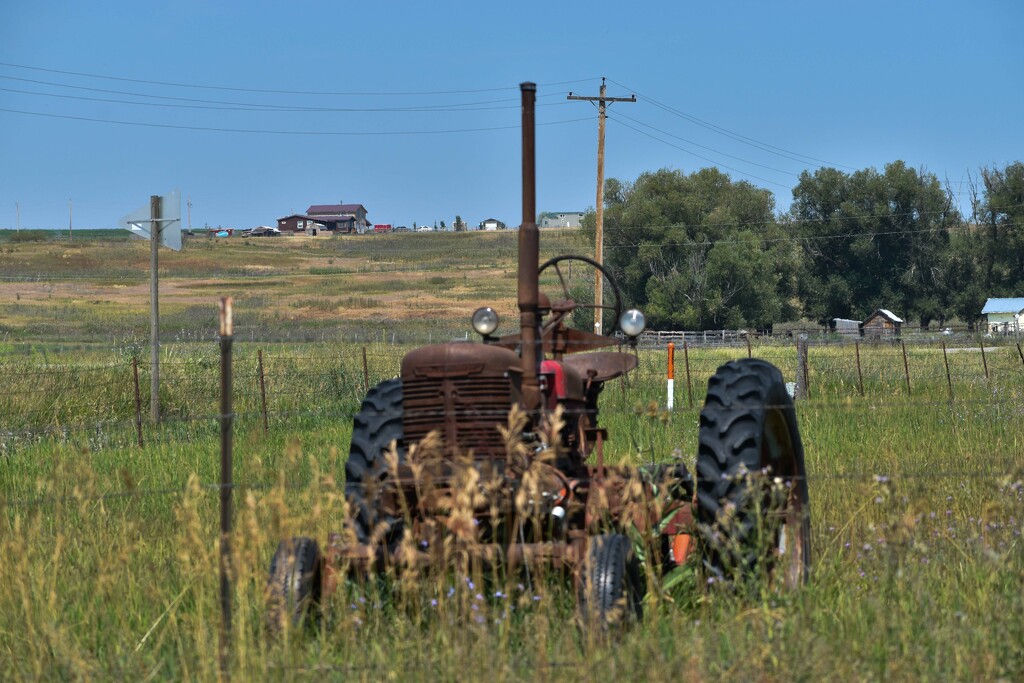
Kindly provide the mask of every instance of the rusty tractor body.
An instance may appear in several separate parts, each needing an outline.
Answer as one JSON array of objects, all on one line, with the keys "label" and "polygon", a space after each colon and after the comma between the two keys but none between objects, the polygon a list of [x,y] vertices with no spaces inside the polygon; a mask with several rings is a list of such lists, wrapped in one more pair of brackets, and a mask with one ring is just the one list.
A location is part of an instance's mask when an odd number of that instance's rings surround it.
[{"label": "rusty tractor body", "polygon": [[[574,580],[583,607],[602,621],[612,614],[639,616],[645,587],[631,538],[658,537],[659,565],[666,572],[699,552],[702,567],[725,582],[741,573],[782,566],[786,583],[802,582],[809,566],[809,531],[802,451],[793,408],[778,370],[763,361],[734,362],[722,367],[709,384],[709,398],[701,417],[701,444],[695,480],[682,465],[655,465],[641,469],[604,463],[606,432],[599,422],[599,398],[606,383],[632,372],[638,363],[633,340],[644,328],[640,311],[622,311],[621,297],[610,272],[589,257],[561,256],[539,264],[539,231],[535,223],[533,110],[536,86],[523,83],[523,222],[519,231],[518,297],[519,333],[496,338],[497,316],[489,307],[477,311],[472,322],[482,341],[435,344],[411,351],[402,360],[400,377],[383,382],[369,391],[355,420],[346,473],[346,494],[350,509],[350,527],[331,536],[325,548],[306,537],[282,541],[271,567],[270,593],[273,619],[300,620],[308,606],[324,598],[346,572],[361,574],[428,566],[450,560],[454,542],[462,559],[508,570],[539,563],[562,570]],[[598,306],[574,301],[563,275],[570,261],[596,270],[607,282],[611,300]],[[601,335],[569,326],[574,310],[597,307],[608,311],[622,335]],[[751,550],[761,511],[770,509],[771,548]],[[540,282],[558,281],[554,293],[541,293]],[[767,476],[767,484],[749,485],[750,474]],[[723,527],[725,516],[739,524]],[[725,536],[729,544],[710,542]]]}]

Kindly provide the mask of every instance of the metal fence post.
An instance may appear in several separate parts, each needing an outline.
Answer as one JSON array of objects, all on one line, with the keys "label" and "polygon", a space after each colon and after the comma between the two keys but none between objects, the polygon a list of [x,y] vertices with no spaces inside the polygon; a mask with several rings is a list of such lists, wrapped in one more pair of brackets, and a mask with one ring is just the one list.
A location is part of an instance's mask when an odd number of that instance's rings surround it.
[{"label": "metal fence post", "polygon": [[946,345],[944,340],[942,343],[942,347],[948,386],[949,392],[950,401],[954,401],[954,395],[951,380],[951,376],[948,361],[947,350]]},{"label": "metal fence post", "polygon": [[267,404],[262,350],[258,350],[258,370],[262,412],[264,429],[265,434],[269,432],[269,428]]},{"label": "metal fence post", "polygon": [[369,378],[367,358],[366,348],[364,345],[362,348],[362,364],[363,368],[364,388],[364,395],[369,392]]},{"label": "metal fence post", "polygon": [[905,376],[906,384],[908,395],[912,395],[908,361],[905,343],[903,339],[900,339],[905,371]]},{"label": "metal fence post", "polygon": [[807,340],[801,336],[797,341],[797,381],[794,398],[799,400],[807,398],[809,394],[808,389]]},{"label": "metal fence post", "polygon": [[136,421],[137,443],[140,448],[144,446],[142,428],[141,396],[140,391],[138,368],[138,359],[133,357],[132,361],[134,384],[134,392],[136,415]]},{"label": "metal fence post", "polygon": [[980,342],[981,353],[983,361],[984,371],[985,377],[987,381],[989,378],[989,369],[988,371],[986,352],[983,339]]},{"label": "metal fence post", "polygon": [[684,358],[687,380],[688,402],[689,407],[693,408],[693,397],[691,375],[689,358],[688,353],[688,345],[684,338],[683,348],[684,350]]},{"label": "metal fence post", "polygon": [[864,390],[862,370],[859,348],[859,340],[855,340],[855,347],[856,359],[858,378],[858,384],[860,396],[864,397]]}]

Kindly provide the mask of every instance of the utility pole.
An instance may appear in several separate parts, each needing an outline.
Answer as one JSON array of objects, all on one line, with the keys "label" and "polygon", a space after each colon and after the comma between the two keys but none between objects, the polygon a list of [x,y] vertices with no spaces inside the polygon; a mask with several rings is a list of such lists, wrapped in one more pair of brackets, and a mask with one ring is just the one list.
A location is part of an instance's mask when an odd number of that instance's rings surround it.
[{"label": "utility pole", "polygon": [[20,204],[17,202],[15,202],[16,206],[16,221],[17,231],[20,232]]},{"label": "utility pole", "polygon": [[[603,200],[605,125],[607,105],[614,102],[636,102],[635,94],[628,97],[606,97],[606,90],[605,79],[603,76],[599,97],[578,96],[569,91],[567,99],[598,102],[599,121],[598,134],[596,215],[595,260],[603,266]],[[603,293],[601,271],[597,270],[595,277],[595,333],[602,334]]]},{"label": "utility pole", "polygon": [[[160,234],[162,226],[162,198],[158,194],[150,197],[150,228],[151,306],[150,318],[151,328],[151,418],[154,424],[158,424],[160,420],[159,377],[159,334],[158,273],[158,248],[160,244]],[[180,203],[177,215],[180,215]],[[178,228],[180,230],[180,222]]]},{"label": "utility pole", "polygon": [[72,201],[69,197],[69,241],[73,241],[72,228]]}]

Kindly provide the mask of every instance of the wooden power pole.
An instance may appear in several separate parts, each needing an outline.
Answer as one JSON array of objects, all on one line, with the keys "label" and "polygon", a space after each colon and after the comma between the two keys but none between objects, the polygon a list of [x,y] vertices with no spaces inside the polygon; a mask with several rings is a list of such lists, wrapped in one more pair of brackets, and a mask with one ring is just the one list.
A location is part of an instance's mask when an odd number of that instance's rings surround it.
[{"label": "wooden power pole", "polygon": [[162,224],[162,196],[155,195],[150,197],[150,227],[151,309],[150,314],[151,336],[151,418],[154,424],[158,424],[160,420],[159,379],[159,323],[158,250],[161,241],[160,236]]},{"label": "wooden power pole", "polygon": [[[603,201],[604,167],[605,125],[607,105],[614,102],[636,102],[635,94],[628,97],[606,97],[606,88],[605,79],[603,76],[599,97],[580,96],[569,93],[567,99],[597,102],[599,115],[597,165],[596,227],[595,246],[595,259],[598,263],[603,265]],[[595,333],[602,334],[603,293],[602,275],[599,269],[595,276]]]}]

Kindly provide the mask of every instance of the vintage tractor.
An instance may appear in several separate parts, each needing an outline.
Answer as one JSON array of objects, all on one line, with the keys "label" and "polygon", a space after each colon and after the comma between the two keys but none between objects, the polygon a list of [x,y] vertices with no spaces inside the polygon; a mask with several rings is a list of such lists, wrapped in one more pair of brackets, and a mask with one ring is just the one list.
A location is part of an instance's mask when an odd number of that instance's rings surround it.
[{"label": "vintage tractor", "polygon": [[[458,559],[509,572],[542,564],[565,573],[575,584],[583,617],[599,622],[639,617],[647,580],[635,548],[637,536],[657,539],[658,568],[666,572],[686,562],[695,562],[712,582],[731,583],[753,574],[778,583],[796,584],[807,578],[810,556],[809,508],[802,447],[793,404],[778,369],[764,361],[747,359],[725,363],[710,380],[700,423],[695,477],[679,464],[632,468],[604,463],[606,432],[599,424],[599,398],[605,384],[636,369],[635,338],[645,329],[643,313],[623,309],[620,293],[610,273],[600,263],[583,256],[559,256],[540,265],[534,194],[534,83],[521,85],[523,126],[523,221],[518,234],[518,335],[494,337],[500,321],[491,307],[476,310],[471,323],[482,340],[436,344],[410,351],[401,362],[401,375],[369,390],[355,419],[345,474],[345,491],[350,510],[348,529],[331,535],[325,547],[305,536],[282,541],[270,565],[268,615],[272,623],[301,622],[308,609],[324,600],[343,575],[409,571]],[[615,324],[603,335],[569,325],[574,312],[599,305],[574,301],[564,273],[572,266],[595,269],[607,282],[609,300],[600,304]],[[541,282],[558,282],[551,293],[541,292]]]}]

